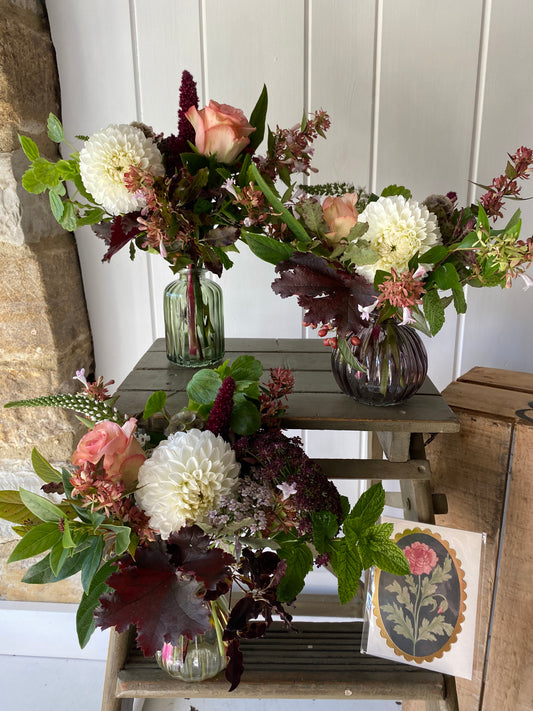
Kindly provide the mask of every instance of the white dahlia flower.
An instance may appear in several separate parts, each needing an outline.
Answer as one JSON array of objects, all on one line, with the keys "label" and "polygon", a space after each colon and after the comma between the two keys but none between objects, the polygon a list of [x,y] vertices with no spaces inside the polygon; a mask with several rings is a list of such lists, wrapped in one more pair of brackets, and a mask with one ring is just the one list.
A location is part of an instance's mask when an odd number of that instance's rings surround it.
[{"label": "white dahlia flower", "polygon": [[400,195],[388,197],[380,197],[377,201],[369,203],[359,218],[359,222],[367,222],[369,227],[363,238],[369,241],[371,246],[380,256],[374,264],[356,265],[356,271],[372,283],[377,270],[389,271],[393,268],[398,274],[407,271],[409,260],[415,255],[421,255],[433,246],[441,243],[441,237],[436,216],[430,212],[424,205],[413,200],[407,200]]},{"label": "white dahlia flower", "polygon": [[223,438],[208,431],[193,429],[187,432],[177,432],[161,442],[140,468],[138,476],[138,487],[135,495],[137,504],[150,519],[150,526],[159,531],[164,540],[174,531],[178,531],[183,525],[205,522],[209,513],[217,508],[220,498],[230,493],[237,483],[240,467],[230,446]]},{"label": "white dahlia flower", "polygon": [[102,205],[109,214],[118,215],[134,211],[144,207],[144,200],[128,190],[124,182],[124,175],[132,165],[144,169],[150,169],[155,176],[164,176],[164,169],[160,152],[152,138],[147,138],[140,128],[125,124],[112,124],[105,129],[91,136],[86,142],[79,155],[80,172],[83,183],[88,192],[92,195],[98,204]]}]

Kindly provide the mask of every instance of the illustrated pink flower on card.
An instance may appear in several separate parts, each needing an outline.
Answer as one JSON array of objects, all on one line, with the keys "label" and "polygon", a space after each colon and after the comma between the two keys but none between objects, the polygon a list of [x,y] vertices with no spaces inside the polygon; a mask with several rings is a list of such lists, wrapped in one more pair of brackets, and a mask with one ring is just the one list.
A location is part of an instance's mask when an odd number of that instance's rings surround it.
[{"label": "illustrated pink flower on card", "polygon": [[411,573],[415,575],[428,574],[435,568],[438,562],[438,558],[436,552],[426,544],[416,541],[404,549],[404,553],[409,563]]},{"label": "illustrated pink flower on card", "polygon": [[195,129],[195,146],[202,155],[215,155],[220,162],[231,164],[250,142],[248,137],[255,129],[248,121],[241,110],[226,104],[220,104],[215,101],[211,100],[207,106],[199,111],[192,105],[185,114]]},{"label": "illustrated pink flower on card", "polygon": [[140,467],[147,458],[139,442],[134,437],[137,421],[131,417],[122,427],[116,423],[107,420],[97,423],[94,428],[82,437],[71,460],[74,465],[82,467],[86,463],[97,464],[103,457],[103,467],[107,479],[113,481],[121,480],[128,489],[136,479]]}]

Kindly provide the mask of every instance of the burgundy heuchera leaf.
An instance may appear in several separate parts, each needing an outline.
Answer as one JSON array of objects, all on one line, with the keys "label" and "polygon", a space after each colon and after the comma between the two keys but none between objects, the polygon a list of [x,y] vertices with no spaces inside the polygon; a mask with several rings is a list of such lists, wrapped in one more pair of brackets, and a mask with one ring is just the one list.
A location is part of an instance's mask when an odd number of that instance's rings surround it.
[{"label": "burgundy heuchera leaf", "polygon": [[167,642],[177,645],[180,634],[191,638],[195,635],[204,633],[210,628],[209,611],[197,594],[198,582],[193,579],[184,578],[170,561],[162,543],[151,543],[146,547],[137,549],[135,561],[130,558],[123,559],[119,572],[113,573],[106,582],[115,592],[103,594],[99,601],[101,605],[95,612],[96,625],[104,629],[114,626],[120,632],[126,630],[131,623],[137,626],[137,644],[146,656],[151,656]]},{"label": "burgundy heuchera leaf", "polygon": [[209,590],[215,590],[218,584],[230,578],[231,572],[229,566],[235,562],[232,555],[217,548],[208,548],[212,540],[197,526],[184,526],[179,532],[171,534],[168,540],[167,548],[172,564],[185,574],[191,574]]},{"label": "burgundy heuchera leaf", "polygon": [[108,248],[102,260],[103,261],[110,261],[111,257],[115,254],[139,234],[141,228],[136,218],[141,212],[133,212],[123,216],[115,216],[111,222],[103,222],[98,224],[92,225],[93,232],[99,237],[104,240]]},{"label": "burgundy heuchera leaf", "polygon": [[307,324],[331,324],[342,336],[350,332],[356,332],[364,325],[358,306],[367,306],[375,301],[377,294],[372,285],[359,275],[335,269],[324,259],[312,253],[296,253],[289,259],[277,265],[276,270],[281,276],[272,283],[272,290],[282,297],[297,296],[298,304],[307,310],[303,318]]}]

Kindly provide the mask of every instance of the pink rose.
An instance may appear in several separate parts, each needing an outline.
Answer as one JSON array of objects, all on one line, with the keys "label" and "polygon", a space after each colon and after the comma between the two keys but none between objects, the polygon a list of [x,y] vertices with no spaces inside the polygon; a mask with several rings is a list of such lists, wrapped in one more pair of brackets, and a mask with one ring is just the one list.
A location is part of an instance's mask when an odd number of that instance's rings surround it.
[{"label": "pink rose", "polygon": [[326,235],[328,242],[333,246],[337,245],[341,239],[346,239],[350,231],[357,222],[358,216],[358,212],[356,208],[357,198],[357,194],[349,193],[339,197],[327,197],[324,201],[322,206],[323,216],[330,230]]},{"label": "pink rose", "polygon": [[97,423],[94,428],[82,437],[72,457],[72,463],[76,466],[82,466],[87,462],[95,465],[103,458],[103,469],[108,480],[122,481],[127,488],[131,487],[137,478],[138,470],[147,457],[138,441],[133,437],[136,427],[136,420],[132,417],[121,427],[116,423],[107,420]]},{"label": "pink rose", "polygon": [[421,542],[415,541],[403,551],[409,563],[411,573],[415,575],[428,574],[434,569],[438,562],[438,558],[436,552],[426,544]]},{"label": "pink rose", "polygon": [[241,110],[225,104],[220,104],[215,101],[211,100],[208,106],[199,111],[192,105],[185,114],[195,130],[195,144],[199,152],[204,155],[216,155],[219,162],[231,164],[251,140],[247,137],[255,130],[250,124]]}]

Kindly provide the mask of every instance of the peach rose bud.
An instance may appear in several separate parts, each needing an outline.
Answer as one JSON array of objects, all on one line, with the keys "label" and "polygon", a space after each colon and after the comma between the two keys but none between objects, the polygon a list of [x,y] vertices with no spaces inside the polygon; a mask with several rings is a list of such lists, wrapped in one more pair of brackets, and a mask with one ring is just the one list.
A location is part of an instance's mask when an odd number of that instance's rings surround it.
[{"label": "peach rose bud", "polygon": [[195,146],[201,154],[209,156],[216,156],[220,162],[229,164],[234,162],[237,157],[250,142],[249,136],[255,129],[248,121],[241,110],[226,104],[220,104],[215,101],[211,100],[207,106],[199,111],[192,105],[185,114],[195,130]]},{"label": "peach rose bud", "polygon": [[330,230],[326,235],[326,239],[331,246],[336,246],[343,239],[347,238],[351,229],[354,227],[358,219],[358,213],[356,208],[357,198],[357,194],[349,193],[339,197],[332,197],[328,196],[324,201],[322,206],[323,216]]}]

